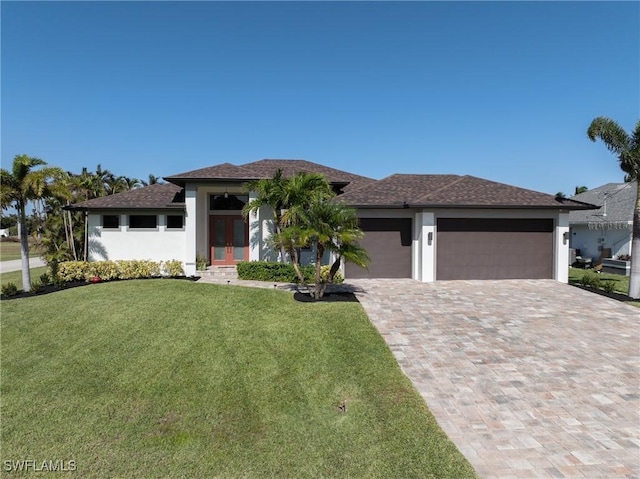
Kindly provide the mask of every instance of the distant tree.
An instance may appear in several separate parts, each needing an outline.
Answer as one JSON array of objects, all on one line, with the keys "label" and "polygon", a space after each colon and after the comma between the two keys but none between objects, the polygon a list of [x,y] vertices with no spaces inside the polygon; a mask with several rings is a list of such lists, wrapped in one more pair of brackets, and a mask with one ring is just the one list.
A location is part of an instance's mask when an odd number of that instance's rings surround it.
[{"label": "distant tree", "polygon": [[[29,249],[28,234],[26,228],[26,208],[29,201],[38,200],[51,195],[51,181],[65,174],[61,169],[53,167],[43,167],[48,163],[38,158],[30,157],[26,155],[16,155],[13,161],[11,173],[5,169],[0,169],[0,203],[3,210],[9,207],[14,207],[18,214],[18,232],[20,237],[21,251],[23,290],[27,292],[31,290],[31,282],[29,266]],[[43,168],[35,169],[42,166]]]},{"label": "distant tree", "polygon": [[18,221],[17,215],[13,214],[4,214],[0,216],[0,229],[5,229],[10,228],[16,226]]},{"label": "distant tree", "polygon": [[559,199],[566,199],[566,194],[562,192],[557,192],[555,195],[556,198]]},{"label": "distant tree", "polygon": [[585,192],[588,191],[588,187],[584,186],[576,186],[575,189],[575,193],[573,194],[577,195]]},{"label": "distant tree", "polygon": [[148,177],[148,181],[144,181],[142,180],[140,181],[143,186],[147,186],[155,184],[162,184],[165,182],[162,182],[160,177],[156,177],[155,175],[149,173]]},{"label": "distant tree", "polygon": [[629,287],[629,297],[636,299],[640,299],[640,120],[636,123],[634,131],[629,134],[614,120],[604,117],[598,117],[593,120],[587,130],[587,137],[594,142],[599,139],[604,143],[608,150],[617,156],[620,167],[626,175],[625,180],[636,181],[636,202],[633,215],[630,282]]}]

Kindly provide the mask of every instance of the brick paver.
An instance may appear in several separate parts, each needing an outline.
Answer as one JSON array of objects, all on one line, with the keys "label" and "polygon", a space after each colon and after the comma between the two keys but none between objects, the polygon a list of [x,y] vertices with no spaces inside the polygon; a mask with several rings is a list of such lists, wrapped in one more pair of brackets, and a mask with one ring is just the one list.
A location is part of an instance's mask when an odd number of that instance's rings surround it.
[{"label": "brick paver", "polygon": [[385,339],[404,371],[422,395],[441,426],[483,478],[570,478],[640,478],[640,309],[551,280],[469,281],[451,281],[426,284],[410,280],[358,280],[356,294],[371,320]]}]

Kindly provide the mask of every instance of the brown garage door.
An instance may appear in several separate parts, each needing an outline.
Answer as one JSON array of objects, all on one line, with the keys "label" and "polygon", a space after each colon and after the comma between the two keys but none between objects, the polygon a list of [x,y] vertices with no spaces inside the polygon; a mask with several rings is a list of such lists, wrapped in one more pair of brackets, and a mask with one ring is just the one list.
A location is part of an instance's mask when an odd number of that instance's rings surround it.
[{"label": "brown garage door", "polygon": [[412,222],[411,218],[360,218],[360,227],[365,233],[364,238],[359,242],[367,251],[371,259],[368,269],[361,268],[351,263],[347,263],[345,267],[345,277],[350,278],[411,278],[411,254]]},{"label": "brown garage door", "polygon": [[437,255],[436,280],[477,279],[540,279],[553,277],[553,219],[485,219],[439,218],[437,222]]}]

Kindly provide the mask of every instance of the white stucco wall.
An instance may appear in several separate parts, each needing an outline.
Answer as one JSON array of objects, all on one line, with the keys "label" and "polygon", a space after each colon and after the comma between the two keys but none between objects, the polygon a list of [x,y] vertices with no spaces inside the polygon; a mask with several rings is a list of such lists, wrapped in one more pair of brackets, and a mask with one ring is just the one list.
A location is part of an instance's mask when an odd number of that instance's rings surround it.
[{"label": "white stucco wall", "polygon": [[600,258],[601,252],[600,247],[605,249],[609,247],[612,251],[612,256],[631,253],[631,241],[632,237],[631,224],[628,229],[590,229],[587,224],[575,224],[570,226],[570,248],[579,249],[582,257],[592,258],[595,262]]},{"label": "white stucco wall", "polygon": [[160,261],[179,260],[185,263],[186,239],[186,228],[179,230],[166,228],[166,215],[182,214],[182,211],[154,211],[136,212],[136,214],[152,214],[157,215],[157,228],[150,230],[142,230],[130,229],[128,225],[128,214],[124,212],[108,212],[104,214],[117,214],[120,219],[120,227],[116,229],[102,228],[102,213],[92,213],[88,215],[89,247],[89,261],[110,260],[129,260],[134,259]]}]

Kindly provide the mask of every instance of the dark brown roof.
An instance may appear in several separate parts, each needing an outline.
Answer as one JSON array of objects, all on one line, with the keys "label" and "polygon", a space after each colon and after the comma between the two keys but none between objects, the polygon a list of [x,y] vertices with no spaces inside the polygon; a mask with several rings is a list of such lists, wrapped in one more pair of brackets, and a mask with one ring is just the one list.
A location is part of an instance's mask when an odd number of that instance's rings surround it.
[{"label": "dark brown roof", "polygon": [[223,179],[233,180],[240,179],[248,180],[255,178],[255,174],[252,172],[243,168],[243,167],[234,165],[230,163],[224,163],[169,176],[162,179],[174,183],[181,183],[181,187],[184,183],[184,180],[200,180]]},{"label": "dark brown roof", "polygon": [[73,206],[72,208],[103,209],[129,209],[184,208],[184,193],[182,188],[187,181],[241,181],[271,177],[278,169],[282,169],[286,177],[302,172],[312,172],[324,174],[330,182],[343,188],[345,193],[339,197],[349,205],[362,208],[403,207],[524,208],[548,208],[574,210],[596,208],[592,205],[568,199],[561,200],[551,195],[471,176],[443,175],[395,174],[378,181],[304,160],[288,160],[266,159],[238,166],[226,163],[187,172],[164,178],[176,184],[158,184],[117,194],[94,199]]},{"label": "dark brown roof", "polygon": [[293,176],[301,172],[318,173],[323,174],[331,184],[346,185],[344,191],[369,184],[374,183],[375,180],[305,160],[293,159],[264,159],[238,166],[228,163],[222,164],[164,177],[165,180],[182,186],[188,181],[199,180],[209,181],[214,180],[221,180],[226,181],[259,179],[272,177],[278,169],[282,169],[285,177]]},{"label": "dark brown roof", "polygon": [[88,209],[92,210],[103,209],[126,209],[130,208],[145,209],[184,208],[184,193],[182,188],[173,184],[155,184],[112,195],[105,196],[85,201],[71,206],[71,209]]},{"label": "dark brown roof", "polygon": [[363,207],[450,207],[527,208],[586,209],[592,206],[570,200],[558,200],[555,196],[471,176],[444,175],[395,174],[366,187],[347,192],[340,198],[349,205]]}]

